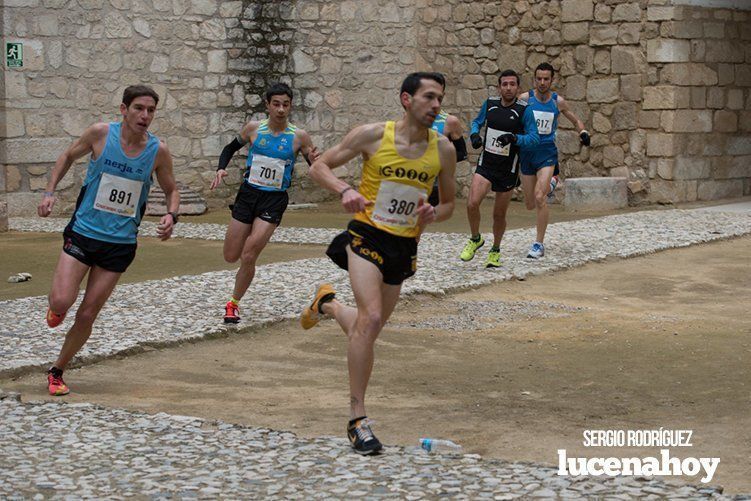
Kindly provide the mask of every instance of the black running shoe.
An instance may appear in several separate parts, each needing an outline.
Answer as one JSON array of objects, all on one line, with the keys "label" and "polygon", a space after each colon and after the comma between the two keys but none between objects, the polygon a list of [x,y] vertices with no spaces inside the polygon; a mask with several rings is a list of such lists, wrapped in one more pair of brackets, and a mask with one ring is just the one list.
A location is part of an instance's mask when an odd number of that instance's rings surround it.
[{"label": "black running shoe", "polygon": [[381,443],[374,435],[369,425],[373,423],[364,416],[351,421],[347,427],[347,434],[352,447],[358,454],[365,455],[377,454],[381,451],[383,447]]}]

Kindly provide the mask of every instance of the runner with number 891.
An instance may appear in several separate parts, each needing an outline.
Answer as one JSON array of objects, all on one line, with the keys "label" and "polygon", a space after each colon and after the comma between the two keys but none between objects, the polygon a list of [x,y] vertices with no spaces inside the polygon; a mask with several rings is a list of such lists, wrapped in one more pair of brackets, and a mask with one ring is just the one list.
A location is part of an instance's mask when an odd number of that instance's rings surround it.
[{"label": "runner with number 891", "polygon": [[[127,193],[124,191],[113,189],[110,194],[109,199],[110,202],[116,202],[120,204],[124,202],[124,200],[127,205],[131,205],[130,204],[132,193]],[[127,196],[127,202],[126,199],[126,194]]]}]

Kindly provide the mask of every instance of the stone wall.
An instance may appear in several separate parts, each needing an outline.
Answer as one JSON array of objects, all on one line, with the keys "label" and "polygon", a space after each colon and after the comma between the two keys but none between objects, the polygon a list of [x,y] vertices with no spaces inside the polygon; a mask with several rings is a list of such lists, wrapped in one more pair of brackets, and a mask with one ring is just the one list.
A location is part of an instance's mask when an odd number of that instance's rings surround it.
[{"label": "stone wall", "polygon": [[[224,205],[236,191],[244,156],[236,156],[227,186],[208,194],[219,151],[249,118],[263,115],[262,93],[270,82],[282,79],[296,90],[292,121],[309,131],[320,148],[330,146],[355,124],[400,116],[398,89],[404,74],[420,69],[434,69],[448,74],[445,109],[459,116],[467,127],[483,100],[493,92],[499,70],[511,67],[523,73],[523,87],[530,88],[534,66],[548,60],[559,70],[557,86],[593,134],[593,147],[581,149],[567,119],[562,119],[559,143],[563,176],[608,175],[629,177],[632,203],[695,200],[750,194],[751,25],[748,11],[672,5],[669,0],[616,1],[612,0],[486,1],[432,0],[257,1],[187,0],[7,0],[2,8],[4,40],[24,42],[24,68],[3,68],[3,149],[0,160],[5,172],[11,214],[33,213],[56,157],[90,122],[118,119],[117,109],[124,86],[138,82],[151,83],[163,97],[153,128],[166,141],[174,155],[177,179],[208,197],[212,206]],[[297,202],[322,200],[327,194],[309,183],[306,163],[298,162],[290,198]],[[60,186],[62,209],[72,208],[85,168],[83,160]],[[466,194],[471,170],[468,161],[458,169],[459,194]],[[337,174],[350,180],[359,174],[359,161],[339,169]]]}]

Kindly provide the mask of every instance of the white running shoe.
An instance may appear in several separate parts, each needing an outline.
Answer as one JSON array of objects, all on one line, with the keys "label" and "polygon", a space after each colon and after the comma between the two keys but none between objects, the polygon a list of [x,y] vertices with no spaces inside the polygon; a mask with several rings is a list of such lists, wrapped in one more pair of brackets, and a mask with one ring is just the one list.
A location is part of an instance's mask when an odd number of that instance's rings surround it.
[{"label": "white running shoe", "polygon": [[540,258],[544,256],[544,246],[541,242],[536,242],[532,244],[532,245],[528,253],[527,258],[536,259]]}]

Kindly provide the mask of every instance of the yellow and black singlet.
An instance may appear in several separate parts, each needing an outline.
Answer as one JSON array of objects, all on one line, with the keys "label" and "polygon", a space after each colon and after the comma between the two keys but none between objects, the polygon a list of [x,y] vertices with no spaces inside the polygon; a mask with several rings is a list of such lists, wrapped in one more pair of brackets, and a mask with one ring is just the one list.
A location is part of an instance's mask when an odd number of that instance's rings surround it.
[{"label": "yellow and black singlet", "polygon": [[438,134],[433,130],[428,130],[428,145],[422,156],[415,159],[404,158],[398,154],[395,145],[395,121],[386,122],[380,146],[376,153],[364,163],[359,191],[365,198],[374,203],[366,207],[365,211],[356,213],[354,219],[373,226],[394,235],[402,237],[417,237],[419,233],[416,211],[420,198],[425,204],[441,167],[438,149]]}]

